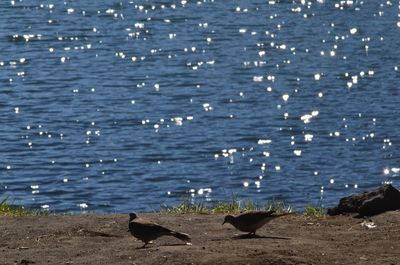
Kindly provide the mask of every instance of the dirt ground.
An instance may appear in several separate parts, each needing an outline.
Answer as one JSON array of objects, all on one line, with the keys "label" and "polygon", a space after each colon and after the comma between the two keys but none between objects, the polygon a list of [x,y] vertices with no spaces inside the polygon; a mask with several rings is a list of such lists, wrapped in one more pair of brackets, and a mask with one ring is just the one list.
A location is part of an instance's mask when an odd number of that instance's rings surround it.
[{"label": "dirt ground", "polygon": [[400,211],[383,213],[371,218],[377,227],[371,229],[361,225],[364,220],[346,216],[328,217],[317,219],[298,214],[289,215],[275,219],[258,231],[260,238],[242,238],[240,233],[228,224],[222,225],[223,215],[186,215],[142,214],[141,216],[178,231],[189,233],[193,239],[191,247],[172,237],[162,237],[144,249],[137,249],[144,244],[131,236],[128,230],[128,215],[54,215],[31,217],[0,217],[0,264],[170,264],[331,264],[400,264]]}]

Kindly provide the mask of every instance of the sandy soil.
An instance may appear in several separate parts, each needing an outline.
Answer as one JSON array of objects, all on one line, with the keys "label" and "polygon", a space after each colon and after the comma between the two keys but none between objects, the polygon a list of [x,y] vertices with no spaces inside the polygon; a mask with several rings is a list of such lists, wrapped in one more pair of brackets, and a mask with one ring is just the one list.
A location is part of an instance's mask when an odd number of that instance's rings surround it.
[{"label": "sandy soil", "polygon": [[363,219],[357,219],[347,216],[327,217],[323,219],[315,219],[300,215],[289,215],[275,219],[257,232],[262,238],[240,238],[241,233],[228,224],[222,225],[223,215],[178,215],[146,214],[140,215],[175,230],[192,234],[193,245],[189,246],[172,237],[162,237],[145,249],[137,249],[143,244],[130,235],[127,230],[128,215],[86,215],[68,216],[56,215],[33,217],[0,217],[0,264],[168,264],[341,264],[400,264],[400,211],[388,212],[372,218],[377,227],[371,229],[361,226]]}]

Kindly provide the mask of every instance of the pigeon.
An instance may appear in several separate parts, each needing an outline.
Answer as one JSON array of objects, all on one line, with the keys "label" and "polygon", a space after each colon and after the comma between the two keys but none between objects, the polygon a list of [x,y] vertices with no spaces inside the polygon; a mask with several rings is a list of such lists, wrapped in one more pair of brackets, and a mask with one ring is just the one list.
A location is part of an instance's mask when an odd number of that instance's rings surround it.
[{"label": "pigeon", "polygon": [[271,210],[269,211],[262,211],[248,212],[241,214],[237,216],[227,215],[224,220],[223,224],[228,223],[232,225],[237,229],[244,232],[248,232],[250,236],[251,235],[255,236],[256,230],[260,228],[273,219],[279,217],[286,215],[291,213],[286,213],[278,215],[274,215],[275,211]]},{"label": "pigeon", "polygon": [[177,232],[169,229],[153,222],[140,217],[135,213],[130,213],[129,226],[129,232],[135,237],[145,243],[141,248],[145,248],[147,244],[151,243],[154,240],[162,236],[173,236],[185,242],[190,246],[191,238],[189,234]]}]

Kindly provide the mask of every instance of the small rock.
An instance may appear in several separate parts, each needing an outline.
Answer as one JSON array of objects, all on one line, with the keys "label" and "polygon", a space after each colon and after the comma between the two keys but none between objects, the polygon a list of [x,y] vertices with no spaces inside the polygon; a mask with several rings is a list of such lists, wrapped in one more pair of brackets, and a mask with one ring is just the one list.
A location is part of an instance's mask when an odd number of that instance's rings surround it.
[{"label": "small rock", "polygon": [[29,247],[21,246],[17,248],[20,250],[24,250],[29,249]]},{"label": "small rock", "polygon": [[371,221],[364,220],[361,224],[362,227],[365,227],[370,229],[375,228],[377,227],[375,223]]}]

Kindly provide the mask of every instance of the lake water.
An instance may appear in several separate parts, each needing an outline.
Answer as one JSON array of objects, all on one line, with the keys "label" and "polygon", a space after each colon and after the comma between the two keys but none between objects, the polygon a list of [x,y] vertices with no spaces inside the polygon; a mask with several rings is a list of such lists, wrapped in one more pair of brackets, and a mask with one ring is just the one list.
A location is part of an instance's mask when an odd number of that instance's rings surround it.
[{"label": "lake water", "polygon": [[340,197],[387,183],[400,186],[400,5],[398,1],[321,1],[221,1],[159,1],[13,0],[0,2],[0,198],[8,197],[10,202],[36,209],[47,209],[51,211],[86,211],[107,212],[150,211],[181,202],[187,196],[198,202],[211,202],[236,197],[241,200],[252,200],[261,203],[274,198],[300,208],[308,204],[332,206]]}]

